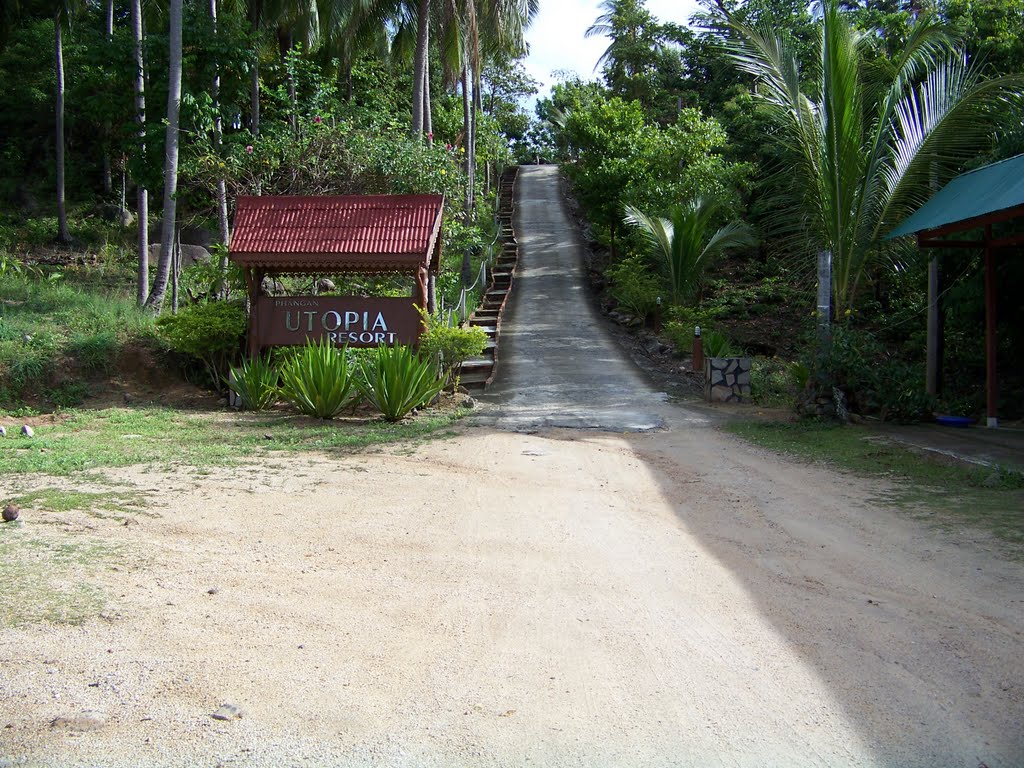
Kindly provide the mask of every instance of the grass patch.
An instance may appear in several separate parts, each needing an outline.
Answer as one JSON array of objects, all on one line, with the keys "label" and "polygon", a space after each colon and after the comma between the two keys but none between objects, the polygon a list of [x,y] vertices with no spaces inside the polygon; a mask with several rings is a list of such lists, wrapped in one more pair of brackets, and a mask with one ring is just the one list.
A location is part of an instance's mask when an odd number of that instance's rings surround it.
[{"label": "grass patch", "polygon": [[728,432],[773,451],[799,458],[823,462],[835,468],[863,476],[886,479],[893,488],[885,497],[886,502],[933,522],[940,527],[951,530],[965,524],[986,530],[1010,546],[1016,556],[1024,557],[1024,475],[999,468],[971,468],[935,460],[879,438],[873,433],[860,427],[810,423],[798,424],[735,422],[724,427]]},{"label": "grass patch", "polygon": [[0,404],[13,408],[40,397],[57,407],[76,405],[89,393],[82,381],[66,381],[67,374],[76,371],[85,376],[103,376],[112,370],[118,353],[125,344],[151,339],[155,333],[152,317],[136,307],[133,297],[117,279],[113,285],[96,284],[97,269],[89,271],[65,270],[57,280],[36,275],[20,273],[0,275]]},{"label": "grass patch", "polygon": [[360,420],[323,422],[286,413],[191,412],[161,407],[142,407],[70,412],[58,423],[36,427],[33,439],[13,434],[0,442],[0,474],[44,473],[57,476],[109,467],[119,467],[140,464],[201,466],[224,466],[258,458],[276,451],[307,451],[354,450],[370,446],[440,435],[465,413],[461,409],[436,413],[425,412],[415,419],[396,423]]},{"label": "grass patch", "polygon": [[25,509],[36,509],[59,513],[82,510],[95,517],[121,517],[125,512],[142,513],[144,508],[144,500],[142,494],[118,491],[106,492],[91,492],[60,488],[42,488],[13,497],[10,501]]},{"label": "grass patch", "polygon": [[100,613],[106,605],[105,593],[90,581],[101,567],[107,567],[118,549],[97,541],[81,540],[73,542],[42,537],[16,524],[0,525],[0,577],[4,586],[0,593],[0,629],[41,622],[78,625]]}]

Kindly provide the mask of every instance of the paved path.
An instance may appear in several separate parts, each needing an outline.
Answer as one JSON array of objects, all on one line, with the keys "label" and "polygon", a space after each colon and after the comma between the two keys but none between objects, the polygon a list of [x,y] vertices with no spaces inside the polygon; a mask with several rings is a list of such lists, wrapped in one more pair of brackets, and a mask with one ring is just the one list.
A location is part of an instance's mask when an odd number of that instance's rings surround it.
[{"label": "paved path", "polygon": [[[587,294],[580,239],[561,199],[557,166],[529,166],[521,168],[517,182],[516,231],[520,247],[520,262],[513,291],[502,328],[499,366],[494,384],[483,400],[490,405],[479,421],[504,428],[527,430],[548,427],[584,428],[618,432],[651,430],[664,426],[666,395],[655,390],[607,333]],[[676,415],[704,424],[705,418],[684,413]]]}]

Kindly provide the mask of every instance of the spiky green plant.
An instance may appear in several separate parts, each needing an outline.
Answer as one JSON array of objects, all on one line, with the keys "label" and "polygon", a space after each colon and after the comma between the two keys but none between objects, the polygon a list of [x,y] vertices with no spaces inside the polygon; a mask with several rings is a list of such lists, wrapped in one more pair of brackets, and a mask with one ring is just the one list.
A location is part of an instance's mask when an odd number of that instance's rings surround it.
[{"label": "spiky green plant", "polygon": [[263,411],[272,407],[280,397],[280,374],[276,367],[268,358],[258,357],[243,362],[241,366],[233,367],[227,385],[240,397],[243,408],[248,410]]},{"label": "spiky green plant", "polygon": [[768,27],[752,27],[734,16],[726,17],[733,34],[729,47],[737,66],[757,79],[756,96],[766,107],[789,158],[783,194],[787,199],[774,222],[782,228],[796,221],[804,248],[810,253],[831,252],[834,300],[837,315],[850,305],[872,267],[882,262],[897,263],[912,252],[913,243],[884,244],[883,236],[927,200],[933,186],[959,171],[963,162],[989,147],[995,127],[1016,113],[1007,107],[1024,89],[1024,76],[1016,74],[986,79],[935,17],[923,13],[910,30],[905,44],[886,68],[869,67],[871,35],[858,31],[837,0],[822,0],[817,62],[811,73],[801,72],[795,49]]},{"label": "spiky green plant", "polygon": [[693,299],[700,287],[706,268],[726,250],[752,246],[756,242],[749,228],[743,223],[730,223],[710,233],[710,228],[717,211],[716,203],[697,198],[670,210],[668,218],[649,216],[633,206],[625,205],[625,222],[639,229],[647,243],[652,257],[663,272],[667,282],[672,303],[683,304]]},{"label": "spiky green plant", "polygon": [[738,356],[739,352],[729,339],[722,333],[718,331],[708,331],[703,334],[702,343],[703,351],[706,357],[716,358],[731,357]]},{"label": "spiky green plant", "polygon": [[353,402],[354,382],[344,350],[336,347],[326,339],[319,342],[308,341],[301,351],[289,359],[281,368],[281,395],[303,414],[322,419],[332,419]]},{"label": "spiky green plant", "polygon": [[431,359],[421,357],[407,346],[379,346],[376,356],[360,361],[361,376],[357,384],[363,396],[377,408],[387,421],[398,421],[406,416],[410,411],[427,403],[440,393],[445,385],[445,379],[440,376],[437,366]]}]

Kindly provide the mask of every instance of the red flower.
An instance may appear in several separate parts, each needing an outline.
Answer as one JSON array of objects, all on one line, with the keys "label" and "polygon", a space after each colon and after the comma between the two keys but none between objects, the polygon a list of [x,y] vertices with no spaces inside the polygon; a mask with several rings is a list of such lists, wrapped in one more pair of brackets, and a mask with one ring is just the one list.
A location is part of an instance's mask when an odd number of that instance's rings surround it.
[{"label": "red flower", "polygon": [[313,123],[318,124],[322,123],[322,119],[320,115],[313,117]]},{"label": "red flower", "polygon": [[254,149],[253,145],[247,145],[245,149],[246,153],[248,154],[252,154],[254,150]]}]

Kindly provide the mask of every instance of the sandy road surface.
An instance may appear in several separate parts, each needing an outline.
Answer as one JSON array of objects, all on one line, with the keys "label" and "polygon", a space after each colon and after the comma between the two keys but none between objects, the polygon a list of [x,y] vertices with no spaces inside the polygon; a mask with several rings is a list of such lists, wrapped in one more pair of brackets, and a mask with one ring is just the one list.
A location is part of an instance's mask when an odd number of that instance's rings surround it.
[{"label": "sandy road surface", "polygon": [[[523,265],[494,396],[457,438],[377,453],[279,458],[233,473],[162,475],[139,469],[112,473],[113,480],[166,497],[130,524],[83,515],[58,521],[78,536],[117,547],[113,561],[95,577],[110,601],[102,616],[79,626],[31,626],[0,631],[0,767],[26,766],[578,766],[582,768],[855,766],[1007,768],[1024,765],[1024,565],[1003,559],[974,533],[941,533],[886,509],[873,485],[766,455],[718,432],[700,413],[667,403],[624,363],[581,301],[577,242],[560,212],[550,169],[527,169],[520,188]],[[32,535],[57,535],[56,516],[34,515]],[[50,726],[89,711],[94,731]],[[242,719],[219,721],[210,717],[225,702],[242,708]]]},{"label": "sandy road surface", "polygon": [[[864,501],[864,484],[768,457],[708,430],[683,429],[632,435],[574,432],[515,434],[476,428],[455,439],[427,444],[412,452],[278,461],[259,474],[166,477],[121,472],[116,476],[143,490],[171,485],[173,502],[133,525],[82,517],[82,534],[124,546],[115,568],[98,575],[112,601],[102,617],[79,627],[28,627],[0,633],[0,765],[203,766],[508,766],[1016,766],[1024,755],[1022,568],[989,556],[982,545],[929,531]],[[88,710],[99,713],[103,727],[78,734],[48,723]],[[221,723],[209,717],[225,701],[242,708],[243,719]]]}]

